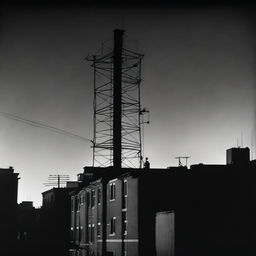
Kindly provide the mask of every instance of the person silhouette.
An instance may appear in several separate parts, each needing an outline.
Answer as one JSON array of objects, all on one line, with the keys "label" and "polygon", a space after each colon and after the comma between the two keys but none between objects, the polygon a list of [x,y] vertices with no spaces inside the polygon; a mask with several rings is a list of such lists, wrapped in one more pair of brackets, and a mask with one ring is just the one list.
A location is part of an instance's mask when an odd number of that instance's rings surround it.
[{"label": "person silhouette", "polygon": [[148,161],[148,157],[146,157],[146,162],[145,160],[144,167],[145,169],[149,169],[150,167],[150,162]]}]

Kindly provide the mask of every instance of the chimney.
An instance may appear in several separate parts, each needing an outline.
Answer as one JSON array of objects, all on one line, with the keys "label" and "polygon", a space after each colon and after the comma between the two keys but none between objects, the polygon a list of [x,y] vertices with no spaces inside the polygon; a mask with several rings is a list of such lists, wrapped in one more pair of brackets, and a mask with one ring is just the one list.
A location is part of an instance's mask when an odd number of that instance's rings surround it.
[{"label": "chimney", "polygon": [[234,165],[248,164],[250,161],[250,151],[248,147],[244,148],[231,148],[226,151],[226,163],[227,165],[236,164]]}]

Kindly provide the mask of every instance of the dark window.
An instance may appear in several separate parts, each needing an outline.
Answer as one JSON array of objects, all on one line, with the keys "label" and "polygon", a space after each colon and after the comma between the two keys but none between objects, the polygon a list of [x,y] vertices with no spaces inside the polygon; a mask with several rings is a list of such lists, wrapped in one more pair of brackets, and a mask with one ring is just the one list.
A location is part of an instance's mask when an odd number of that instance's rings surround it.
[{"label": "dark window", "polygon": [[116,225],[116,217],[112,217],[111,219],[110,226],[110,234],[114,235],[116,230],[115,231]]},{"label": "dark window", "polygon": [[78,195],[76,198],[76,204],[77,208],[76,206],[76,211],[79,211],[80,209],[80,198]]},{"label": "dark window", "polygon": [[75,197],[72,197],[71,202],[71,210],[74,211],[75,211]]},{"label": "dark window", "polygon": [[86,199],[87,203],[87,206],[90,207],[90,193],[88,191],[86,195],[87,195],[86,198],[87,196],[87,201]]},{"label": "dark window", "polygon": [[91,192],[91,207],[94,207],[95,205],[95,192],[94,188]]},{"label": "dark window", "polygon": [[124,197],[123,200],[123,209],[127,209],[127,197]]},{"label": "dark window", "polygon": [[100,204],[101,202],[101,188],[98,188],[97,193],[97,203]]},{"label": "dark window", "polygon": [[124,196],[128,196],[128,184],[127,180],[124,180],[123,184]]},{"label": "dark window", "polygon": [[127,204],[128,190],[128,184],[127,180],[124,180],[123,183],[123,189],[122,204],[122,208],[125,209],[127,208]]},{"label": "dark window", "polygon": [[114,200],[115,198],[115,183],[110,183],[110,200]]},{"label": "dark window", "polygon": [[75,238],[74,237],[75,231],[74,233],[74,229],[75,228],[71,227],[70,232],[70,237],[72,242],[73,242]]},{"label": "dark window", "polygon": [[126,234],[127,234],[127,212],[125,211],[122,212],[123,226],[123,233]]},{"label": "dark window", "polygon": [[83,226],[80,226],[79,233],[80,243],[82,240],[82,236],[83,238],[82,234],[83,236]]},{"label": "dark window", "polygon": [[90,236],[91,240],[89,240],[93,243],[95,240],[95,236],[94,238],[95,232],[95,226],[96,225],[92,224],[91,229],[91,235]]},{"label": "dark window", "polygon": [[91,227],[90,223],[87,227],[86,238],[86,242],[89,242],[90,240]]},{"label": "dark window", "polygon": [[76,241],[79,242],[80,242],[80,233],[79,226],[76,226]]},{"label": "dark window", "polygon": [[83,205],[84,203],[84,195],[82,193],[80,196],[80,205]]},{"label": "dark window", "polygon": [[101,233],[101,224],[99,221],[97,224],[97,237],[100,237]]}]

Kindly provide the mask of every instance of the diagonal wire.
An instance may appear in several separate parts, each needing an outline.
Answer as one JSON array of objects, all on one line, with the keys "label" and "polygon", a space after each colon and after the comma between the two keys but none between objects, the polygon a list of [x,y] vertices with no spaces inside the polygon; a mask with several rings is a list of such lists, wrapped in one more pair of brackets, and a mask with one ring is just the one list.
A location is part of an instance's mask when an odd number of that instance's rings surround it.
[{"label": "diagonal wire", "polygon": [[5,112],[0,112],[0,115],[9,119],[11,119],[20,122],[25,123],[25,124],[40,128],[49,130],[53,132],[57,133],[71,137],[85,141],[92,141],[89,139],[84,137],[70,132],[65,130],[61,129],[48,125],[45,124],[40,122],[36,122],[31,120],[22,118],[18,116],[13,115]]}]

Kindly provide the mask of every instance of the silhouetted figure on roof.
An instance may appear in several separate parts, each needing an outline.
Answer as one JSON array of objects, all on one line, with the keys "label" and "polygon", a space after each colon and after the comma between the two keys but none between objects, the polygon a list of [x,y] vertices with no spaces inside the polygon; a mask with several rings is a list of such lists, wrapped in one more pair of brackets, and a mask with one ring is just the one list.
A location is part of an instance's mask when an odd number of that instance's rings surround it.
[{"label": "silhouetted figure on roof", "polygon": [[150,161],[149,163],[147,156],[146,158],[146,162],[145,160],[144,167],[145,169],[149,169],[150,167]]}]

